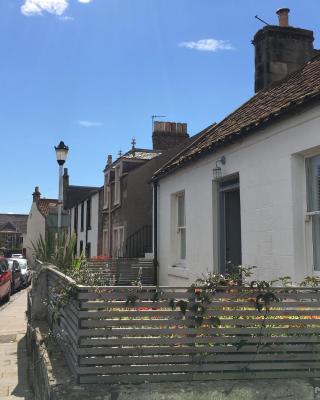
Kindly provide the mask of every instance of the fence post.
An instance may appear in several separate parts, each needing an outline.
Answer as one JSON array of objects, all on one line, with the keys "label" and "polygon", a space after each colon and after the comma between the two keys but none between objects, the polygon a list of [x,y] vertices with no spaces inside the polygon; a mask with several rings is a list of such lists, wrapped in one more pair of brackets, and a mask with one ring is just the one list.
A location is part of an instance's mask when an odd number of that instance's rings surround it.
[{"label": "fence post", "polygon": [[36,277],[33,278],[32,287],[30,293],[32,301],[31,314],[31,321],[40,320],[45,320],[47,317],[48,288],[48,279],[47,274],[48,272],[46,267],[42,266],[37,273]]}]

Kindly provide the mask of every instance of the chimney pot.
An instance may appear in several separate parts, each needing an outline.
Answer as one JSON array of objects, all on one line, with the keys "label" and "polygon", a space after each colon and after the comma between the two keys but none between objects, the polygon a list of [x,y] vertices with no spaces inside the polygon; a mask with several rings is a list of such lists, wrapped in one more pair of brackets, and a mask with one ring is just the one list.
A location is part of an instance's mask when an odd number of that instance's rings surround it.
[{"label": "chimney pot", "polygon": [[290,9],[288,8],[281,8],[276,11],[276,12],[278,16],[279,20],[279,26],[282,27],[288,27],[289,25],[289,15]]},{"label": "chimney pot", "polygon": [[189,137],[187,130],[187,123],[165,122],[154,121],[154,128],[152,137],[153,141],[153,150],[164,151],[173,148],[181,143]]},{"label": "chimney pot", "polygon": [[32,194],[33,198],[33,202],[37,202],[39,201],[41,197],[41,193],[40,193],[38,185],[37,187],[36,185],[34,193]]}]

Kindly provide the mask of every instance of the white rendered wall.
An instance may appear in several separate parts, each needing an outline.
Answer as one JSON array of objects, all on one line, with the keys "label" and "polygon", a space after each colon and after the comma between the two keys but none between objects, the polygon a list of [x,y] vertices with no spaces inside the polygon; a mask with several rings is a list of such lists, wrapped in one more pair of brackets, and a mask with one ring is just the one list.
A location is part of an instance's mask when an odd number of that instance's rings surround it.
[{"label": "white rendered wall", "polygon": [[39,211],[35,202],[33,202],[28,216],[27,225],[27,233],[23,245],[26,249],[26,256],[29,261],[33,261],[34,257],[33,256],[33,250],[32,243],[36,243],[41,235],[44,240],[45,238],[45,219]]},{"label": "white rendered wall", "polygon": [[91,257],[98,256],[98,229],[99,207],[99,193],[95,193],[91,198],[91,229],[86,232],[87,206],[87,199],[84,203],[84,218],[83,231],[81,231],[81,204],[76,206],[71,209],[71,233],[74,233],[74,222],[75,208],[78,207],[78,218],[77,241],[77,255],[80,256],[80,241],[83,241],[83,251],[85,251],[86,244],[87,242],[91,243]]},{"label": "white rendered wall", "polygon": [[[91,230],[88,230],[88,240],[91,244],[91,257],[97,256],[98,254],[98,229],[99,207],[99,193],[95,193],[91,198]],[[86,202],[85,204],[85,212],[86,210]]]},{"label": "white rendered wall", "polygon": [[[160,285],[188,285],[207,271],[218,271],[217,258],[217,251],[214,247],[217,240],[217,213],[213,206],[217,190],[213,181],[213,170],[217,161],[223,154],[226,158],[226,163],[223,167],[223,176],[239,173],[240,182],[242,248],[242,264],[257,265],[256,278],[269,280],[289,274],[295,281],[301,281],[305,276],[313,273],[312,264],[311,223],[306,221],[306,194],[304,156],[320,153],[320,108],[318,107],[287,119],[238,142],[203,158],[159,180],[158,199],[158,244]],[[171,194],[185,190],[187,250],[185,268],[173,267],[175,261],[170,250],[172,237],[171,226]]]}]

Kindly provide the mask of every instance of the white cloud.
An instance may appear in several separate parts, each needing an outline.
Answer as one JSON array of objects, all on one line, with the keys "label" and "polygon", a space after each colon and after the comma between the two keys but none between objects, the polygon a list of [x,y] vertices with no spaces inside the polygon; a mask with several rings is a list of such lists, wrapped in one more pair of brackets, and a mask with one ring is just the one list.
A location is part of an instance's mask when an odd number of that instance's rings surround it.
[{"label": "white cloud", "polygon": [[103,124],[100,122],[94,121],[82,120],[78,120],[77,123],[81,126],[86,128],[97,127],[101,126]]},{"label": "white cloud", "polygon": [[202,39],[197,41],[183,42],[178,45],[181,47],[183,47],[196,50],[201,51],[215,52],[219,50],[233,50],[234,48],[230,42],[229,41],[219,40],[211,38],[207,39]]},{"label": "white cloud", "polygon": [[[69,0],[24,0],[24,4],[21,7],[21,13],[27,16],[41,15],[46,12],[60,16],[62,16],[68,7],[69,5]],[[92,2],[92,0],[78,0],[78,2],[84,4],[88,4]],[[71,17],[67,17],[63,20],[71,20]]]},{"label": "white cloud", "polygon": [[27,16],[38,15],[42,15],[43,12],[46,12],[60,16],[63,14],[68,7],[68,0],[25,0],[24,4],[21,7],[21,13]]}]

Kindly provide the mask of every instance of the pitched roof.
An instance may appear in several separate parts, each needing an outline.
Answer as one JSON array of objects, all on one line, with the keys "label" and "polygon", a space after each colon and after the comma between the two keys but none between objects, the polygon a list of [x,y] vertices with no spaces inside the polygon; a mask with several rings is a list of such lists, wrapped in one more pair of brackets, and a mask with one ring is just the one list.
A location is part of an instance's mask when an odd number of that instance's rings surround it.
[{"label": "pitched roof", "polygon": [[8,222],[14,226],[18,231],[22,233],[26,233],[27,231],[27,224],[28,214],[0,214],[0,226],[2,226],[2,227],[8,223]]},{"label": "pitched roof", "polygon": [[[119,162],[121,160],[138,160],[147,161],[152,159],[160,155],[162,153],[159,151],[150,149],[134,148],[136,149],[131,149],[117,158],[111,165],[111,167],[112,167],[116,166]],[[105,171],[109,167],[108,163],[105,167]]]},{"label": "pitched roof", "polygon": [[260,91],[248,101],[241,106],[215,126],[211,126],[205,129],[199,139],[156,172],[154,176],[155,180],[182,166],[187,162],[198,158],[203,155],[213,151],[216,147],[228,144],[228,143],[251,133],[262,125],[311,100],[316,99],[320,99],[320,55],[318,55],[305,64],[302,68],[283,79]]},{"label": "pitched roof", "polygon": [[46,218],[49,214],[50,211],[57,208],[58,204],[58,200],[54,199],[41,199],[37,202],[37,206],[41,214]]},{"label": "pitched roof", "polygon": [[77,186],[69,185],[66,190],[66,197],[64,200],[64,207],[67,209],[71,209],[71,208],[85,200],[100,189],[99,187],[79,186]]},{"label": "pitched roof", "polygon": [[1,226],[0,227],[0,232],[17,232],[17,229],[11,222],[7,222]]},{"label": "pitched roof", "polygon": [[121,158],[125,159],[144,160],[150,160],[153,158],[158,156],[161,152],[153,150],[143,149],[133,149],[135,150],[131,150],[124,154]]}]

